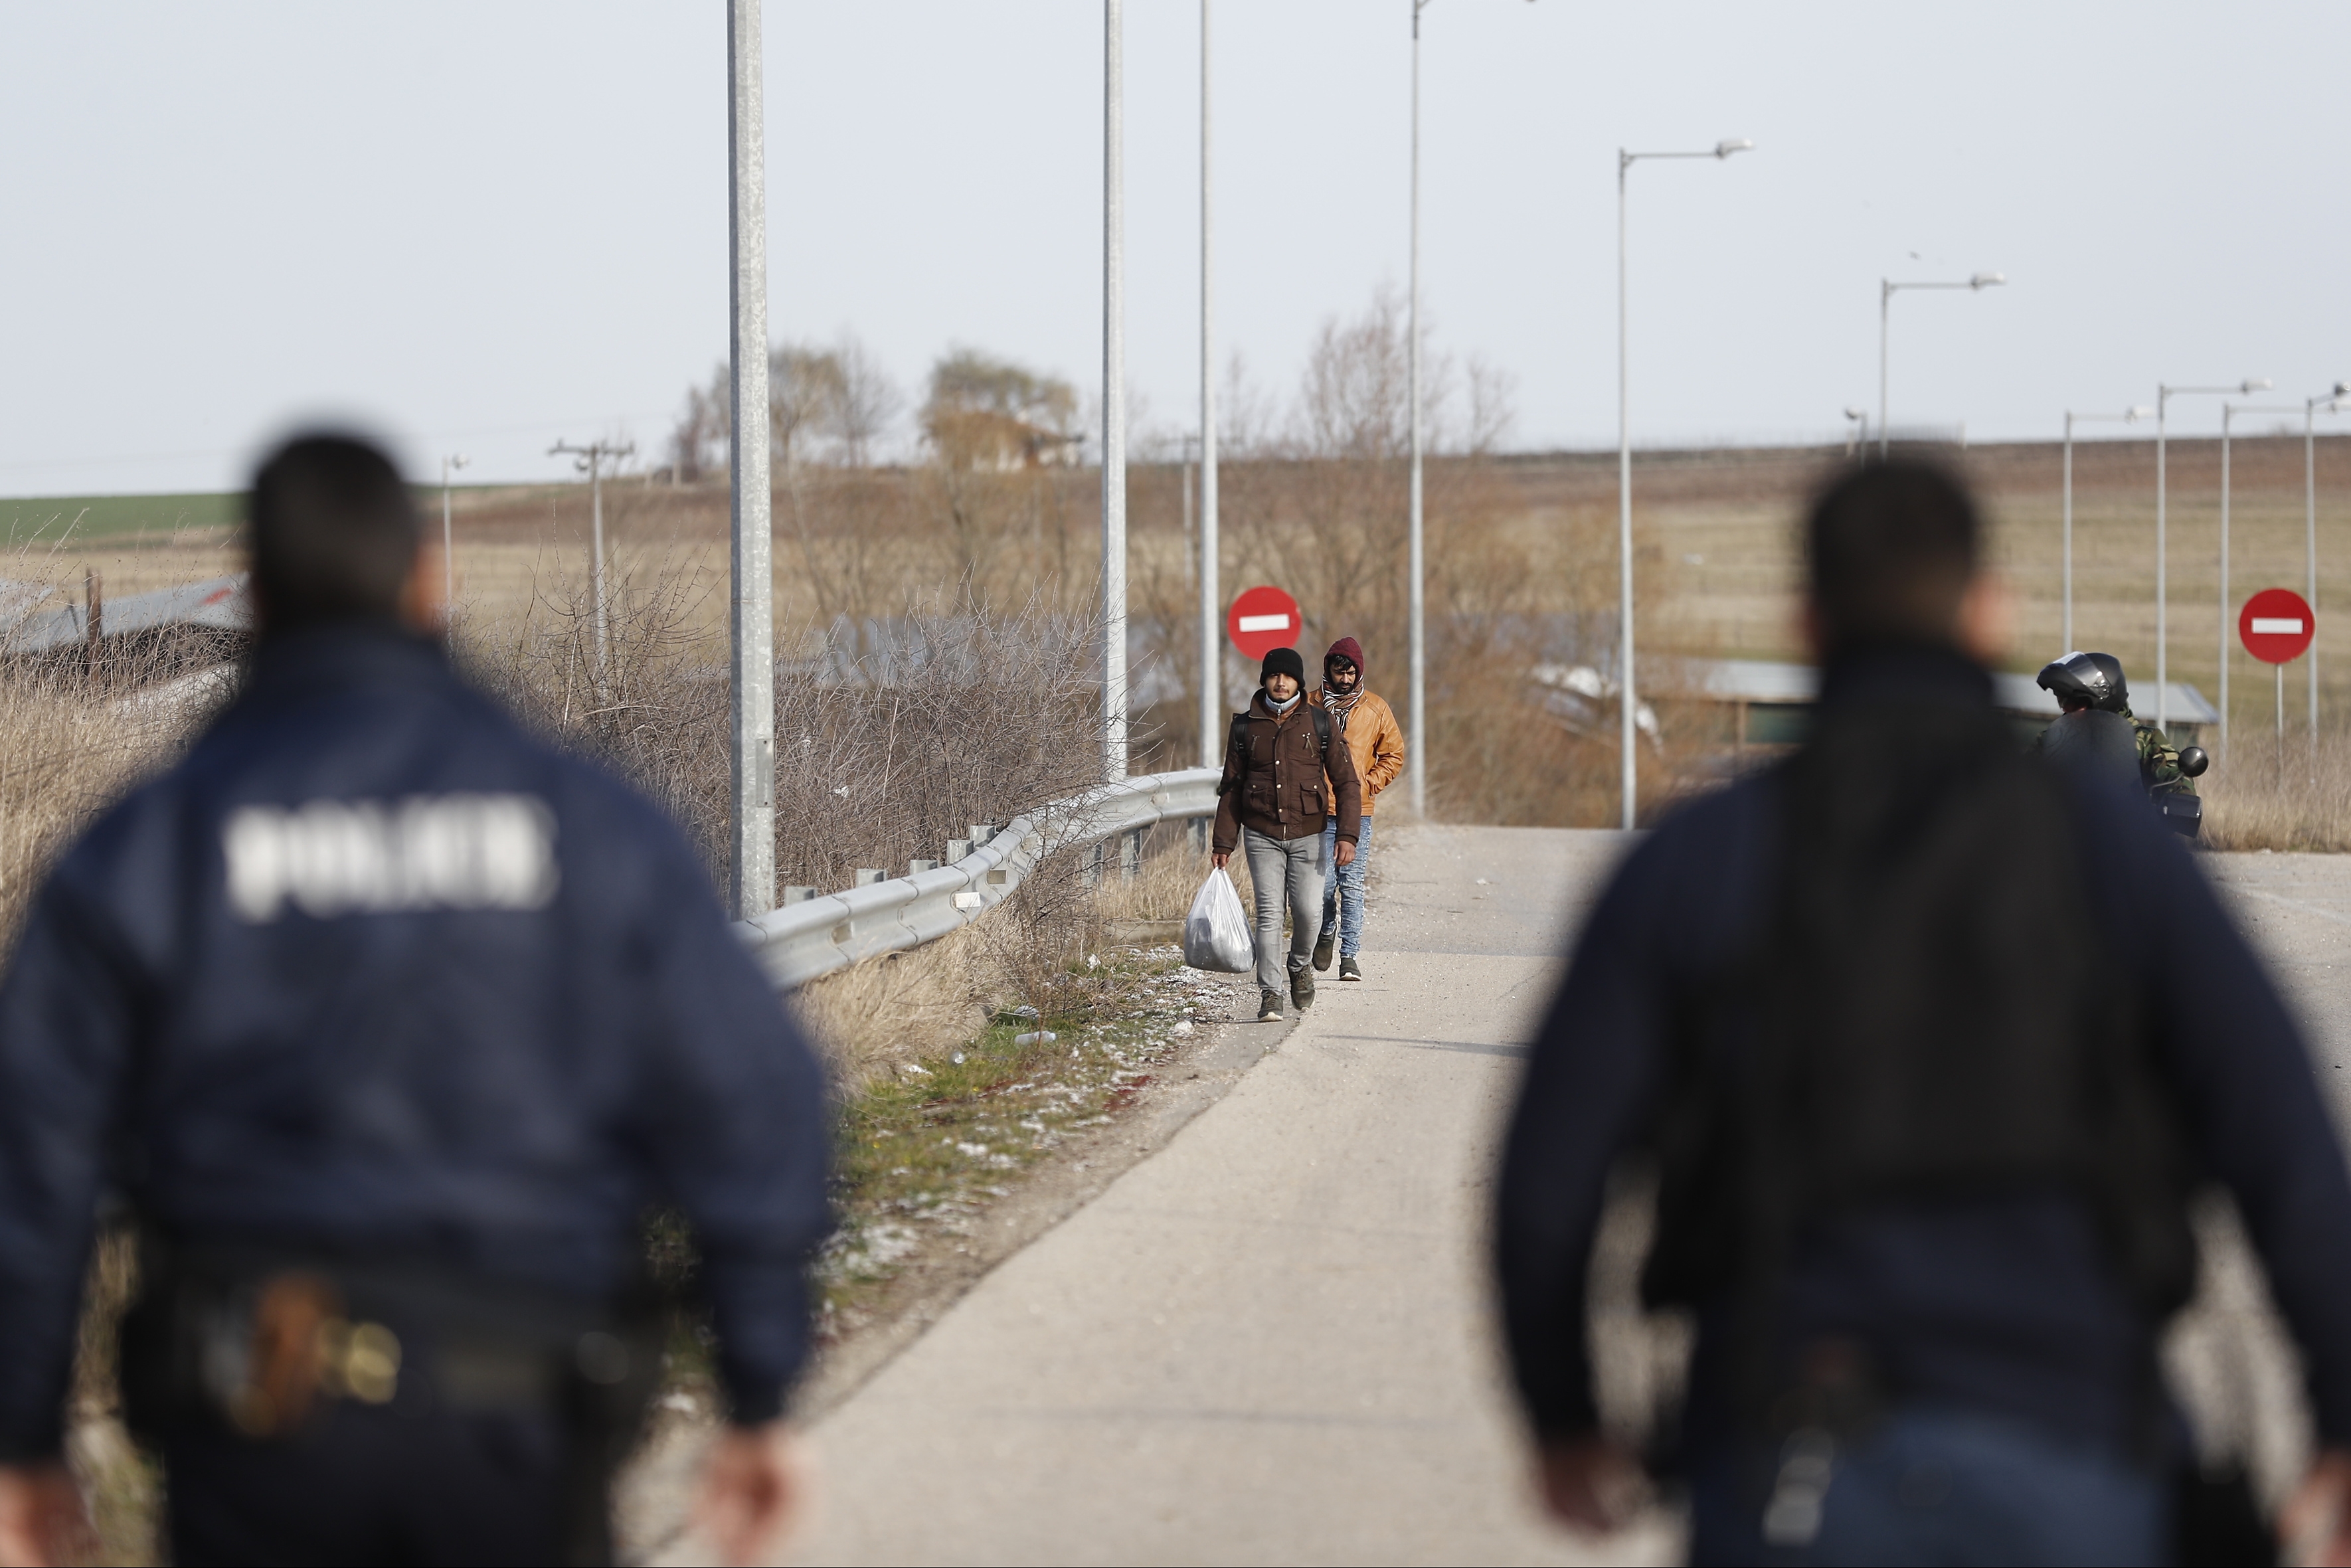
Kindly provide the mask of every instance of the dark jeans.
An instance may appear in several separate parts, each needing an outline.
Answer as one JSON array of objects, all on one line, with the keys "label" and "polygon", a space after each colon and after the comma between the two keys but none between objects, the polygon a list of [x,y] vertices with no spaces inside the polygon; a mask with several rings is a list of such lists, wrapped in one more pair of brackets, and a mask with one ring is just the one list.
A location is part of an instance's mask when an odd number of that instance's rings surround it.
[{"label": "dark jeans", "polygon": [[1691,1563],[1699,1564],[2141,1564],[2169,1561],[2169,1500],[2163,1476],[2102,1449],[2057,1438],[2017,1421],[1945,1407],[1916,1406],[1898,1410],[1863,1439],[1839,1445],[1794,1437],[1779,1454],[1742,1457],[1724,1450],[1703,1456],[1693,1469]]},{"label": "dark jeans", "polygon": [[299,1436],[278,1441],[251,1441],[207,1426],[176,1433],[163,1443],[172,1560],[186,1568],[200,1564],[349,1563],[450,1564],[609,1563],[611,1559],[604,1476],[583,1471],[563,1424],[550,1414],[404,1414],[339,1402]]}]

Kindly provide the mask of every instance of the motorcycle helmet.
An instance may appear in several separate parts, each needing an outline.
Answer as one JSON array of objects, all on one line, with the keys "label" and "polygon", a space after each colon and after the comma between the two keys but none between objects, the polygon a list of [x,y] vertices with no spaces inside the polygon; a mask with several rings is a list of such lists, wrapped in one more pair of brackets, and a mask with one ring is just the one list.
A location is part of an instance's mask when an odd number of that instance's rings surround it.
[{"label": "motorcycle helmet", "polygon": [[2086,706],[2094,709],[2120,714],[2128,705],[2127,688],[2121,662],[2109,653],[2074,651],[2066,653],[2042,668],[2036,684],[2055,695],[2062,705]]}]

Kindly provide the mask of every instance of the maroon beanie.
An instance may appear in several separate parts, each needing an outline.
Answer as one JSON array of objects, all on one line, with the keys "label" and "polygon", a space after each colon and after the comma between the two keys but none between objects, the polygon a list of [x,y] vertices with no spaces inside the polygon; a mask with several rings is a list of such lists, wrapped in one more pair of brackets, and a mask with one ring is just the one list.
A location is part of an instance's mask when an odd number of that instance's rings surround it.
[{"label": "maroon beanie", "polygon": [[1367,678],[1364,655],[1358,641],[1351,636],[1342,638],[1331,645],[1325,655],[1324,667],[1326,678],[1331,661],[1335,658],[1344,658]]}]

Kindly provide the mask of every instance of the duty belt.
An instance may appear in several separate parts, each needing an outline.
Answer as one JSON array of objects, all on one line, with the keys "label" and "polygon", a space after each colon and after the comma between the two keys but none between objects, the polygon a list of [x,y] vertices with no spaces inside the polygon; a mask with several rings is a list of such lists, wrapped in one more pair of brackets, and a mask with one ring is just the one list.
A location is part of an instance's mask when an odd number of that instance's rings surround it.
[{"label": "duty belt", "polygon": [[545,1413],[581,1427],[633,1430],[660,1378],[660,1318],[643,1291],[622,1302],[588,1301],[419,1262],[376,1263],[258,1249],[143,1247],[142,1290],[123,1330],[123,1379],[131,1423],[144,1436],[203,1412],[251,1438],[290,1436],[335,1401],[418,1415],[434,1411]]}]

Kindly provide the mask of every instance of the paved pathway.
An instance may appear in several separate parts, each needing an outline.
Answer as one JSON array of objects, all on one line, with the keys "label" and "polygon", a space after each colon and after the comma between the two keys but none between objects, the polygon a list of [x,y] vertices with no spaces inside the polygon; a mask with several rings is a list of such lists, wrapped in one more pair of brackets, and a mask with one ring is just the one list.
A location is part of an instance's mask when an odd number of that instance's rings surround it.
[{"label": "paved pathway", "polygon": [[[1549,1563],[1578,1560],[1574,1545],[1533,1515],[1486,1319],[1480,1228],[1496,1132],[1528,1033],[1590,887],[1617,852],[1614,833],[1430,828],[1381,838],[1379,896],[1364,985],[1328,986],[1304,1021],[1231,1092],[1080,1213],[1002,1267],[812,1434],[826,1475],[824,1515],[798,1552],[804,1561],[861,1563]],[[1667,1557],[1673,1543],[1656,1530],[1611,1544],[1614,1560]]]},{"label": "paved pathway", "polygon": [[[1327,988],[1307,1019],[1231,1092],[1091,1205],[1000,1268],[812,1434],[825,1477],[823,1514],[795,1556],[821,1563],[1519,1563],[1667,1560],[1676,1542],[1656,1525],[1583,1552],[1533,1515],[1486,1314],[1480,1231],[1497,1130],[1528,1031],[1584,904],[1620,848],[1614,833],[1427,827],[1384,838],[1367,984]],[[2351,1126],[2351,857],[2232,855],[2206,862],[2273,962],[2312,1032],[2316,1070],[2343,1123]],[[2257,1338],[2253,1352],[2191,1348],[2187,1376],[2282,1395],[2290,1375],[2241,1268],[2223,1265],[2222,1344]],[[2264,1469],[2290,1474],[2300,1437],[2292,1422],[2262,1418]]]}]

